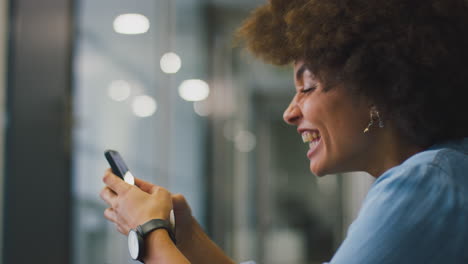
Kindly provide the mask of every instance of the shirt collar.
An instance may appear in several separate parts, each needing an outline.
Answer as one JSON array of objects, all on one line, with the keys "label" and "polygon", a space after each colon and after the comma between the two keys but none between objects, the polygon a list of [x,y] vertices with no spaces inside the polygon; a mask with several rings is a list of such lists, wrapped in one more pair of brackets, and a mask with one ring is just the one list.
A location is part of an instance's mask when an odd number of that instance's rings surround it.
[{"label": "shirt collar", "polygon": [[436,144],[430,147],[429,150],[435,150],[445,148],[455,149],[455,150],[468,154],[468,137],[464,138],[456,140],[452,140],[441,143]]}]

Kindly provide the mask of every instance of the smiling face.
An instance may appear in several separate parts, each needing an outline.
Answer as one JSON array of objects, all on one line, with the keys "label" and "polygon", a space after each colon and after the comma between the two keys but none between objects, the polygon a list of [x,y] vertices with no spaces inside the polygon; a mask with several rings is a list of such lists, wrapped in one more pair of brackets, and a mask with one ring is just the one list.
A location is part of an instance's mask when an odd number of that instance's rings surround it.
[{"label": "smiling face", "polygon": [[310,171],[318,176],[341,172],[365,170],[372,152],[370,149],[374,140],[374,136],[362,132],[369,122],[369,105],[365,99],[356,96],[347,91],[342,84],[336,86],[325,92],[323,85],[306,66],[303,62],[297,62],[294,67],[296,93],[291,103],[284,113],[284,120],[289,124],[297,126],[299,132],[309,147],[307,155],[310,161]]}]

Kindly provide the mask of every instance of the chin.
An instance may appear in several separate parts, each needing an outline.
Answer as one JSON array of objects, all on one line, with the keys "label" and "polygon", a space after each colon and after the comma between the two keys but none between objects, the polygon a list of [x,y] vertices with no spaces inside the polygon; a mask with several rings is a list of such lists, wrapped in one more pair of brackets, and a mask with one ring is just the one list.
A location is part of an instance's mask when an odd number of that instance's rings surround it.
[{"label": "chin", "polygon": [[336,162],[327,155],[325,155],[329,152],[320,152],[313,156],[311,160],[310,158],[309,168],[312,173],[318,177],[322,177],[329,174],[333,174],[336,173],[337,166]]},{"label": "chin", "polygon": [[310,164],[310,171],[315,175],[318,177],[322,177],[326,175],[333,174],[341,173],[345,171],[341,170],[335,166],[326,166],[326,164],[321,164],[313,163],[315,164]]},{"label": "chin", "polygon": [[331,174],[329,173],[325,170],[323,168],[319,168],[315,166],[310,165],[312,166],[310,166],[310,171],[315,175],[318,177],[322,177],[328,174]]},{"label": "chin", "polygon": [[320,178],[324,177],[325,175],[329,175],[327,174],[322,174],[314,173],[314,175]]}]

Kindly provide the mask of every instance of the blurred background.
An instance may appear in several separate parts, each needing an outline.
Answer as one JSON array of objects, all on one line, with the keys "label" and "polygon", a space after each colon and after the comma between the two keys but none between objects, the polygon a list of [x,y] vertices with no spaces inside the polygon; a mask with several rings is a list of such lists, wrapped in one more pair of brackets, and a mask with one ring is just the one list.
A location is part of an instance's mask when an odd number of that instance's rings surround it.
[{"label": "blurred background", "polygon": [[1,264],[37,263],[108,264],[132,263],[127,248],[127,242],[102,215],[106,206],[99,198],[103,174],[108,165],[102,152],[107,149],[116,149],[121,153],[134,175],[185,195],[196,217],[208,234],[236,261],[254,260],[266,264],[300,264],[319,263],[329,260],[343,239],[372,181],[370,176],[359,173],[318,178],[309,172],[306,152],[308,147],[294,129],[283,122],[282,115],[294,93],[291,67],[276,67],[265,65],[233,45],[233,33],[247,15],[266,0],[99,0],[0,0],[0,188]]}]

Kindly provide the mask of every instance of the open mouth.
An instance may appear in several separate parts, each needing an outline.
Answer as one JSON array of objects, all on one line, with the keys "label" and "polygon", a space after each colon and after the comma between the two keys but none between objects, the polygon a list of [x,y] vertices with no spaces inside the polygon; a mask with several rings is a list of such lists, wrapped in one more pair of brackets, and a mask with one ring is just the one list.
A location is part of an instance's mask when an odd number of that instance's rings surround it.
[{"label": "open mouth", "polygon": [[309,153],[311,153],[316,149],[319,144],[321,140],[321,138],[320,134],[318,130],[313,130],[315,131],[306,131],[301,134],[304,143],[308,143],[309,145]]}]

